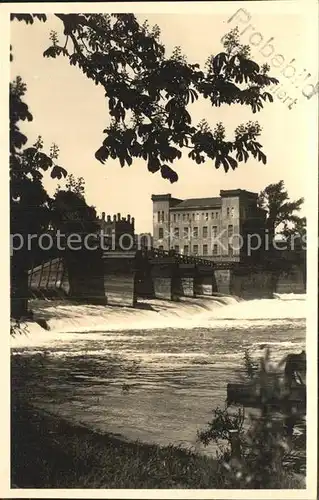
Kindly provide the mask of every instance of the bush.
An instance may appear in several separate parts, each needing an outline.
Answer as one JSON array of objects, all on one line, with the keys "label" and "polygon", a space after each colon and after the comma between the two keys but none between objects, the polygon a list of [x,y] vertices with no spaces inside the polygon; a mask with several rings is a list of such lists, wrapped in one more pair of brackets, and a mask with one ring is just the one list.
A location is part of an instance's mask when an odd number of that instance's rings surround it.
[{"label": "bush", "polygon": [[271,363],[269,349],[261,360],[260,366],[253,362],[247,351],[244,357],[246,376],[253,391],[259,394],[260,405],[256,412],[247,413],[242,406],[235,410],[226,405],[224,409],[218,408],[213,411],[213,418],[208,424],[208,428],[198,433],[198,440],[207,446],[212,440],[218,447],[217,458],[220,466],[224,471],[225,488],[300,488],[305,487],[302,480],[296,476],[294,466],[298,457],[298,451],[295,447],[295,442],[287,428],[287,422],[296,422],[301,415],[301,411],[289,404],[287,396],[289,392],[284,377],[281,376],[284,360],[277,364]]}]

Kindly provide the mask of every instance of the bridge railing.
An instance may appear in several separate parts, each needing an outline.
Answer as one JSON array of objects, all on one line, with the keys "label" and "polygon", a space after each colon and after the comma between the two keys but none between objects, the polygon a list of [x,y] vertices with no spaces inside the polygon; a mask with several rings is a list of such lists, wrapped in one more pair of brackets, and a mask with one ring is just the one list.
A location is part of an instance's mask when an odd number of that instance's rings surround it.
[{"label": "bridge railing", "polygon": [[[236,266],[238,262],[229,260],[222,261],[207,259],[190,255],[187,255],[176,252],[174,249],[166,250],[153,247],[143,247],[145,248],[135,249],[136,257],[144,259],[160,259],[171,258],[175,259],[175,263],[180,263],[198,265],[211,268],[216,270],[221,269],[228,269],[231,267]],[[113,253],[112,251],[108,251],[103,254],[105,256]]]},{"label": "bridge railing", "polygon": [[144,256],[148,258],[162,258],[173,257],[179,263],[191,264],[208,266],[210,267],[214,267],[214,261],[208,259],[204,259],[199,257],[182,254],[177,252],[173,249],[169,250],[165,250],[151,247],[153,248],[143,249],[142,251]]}]

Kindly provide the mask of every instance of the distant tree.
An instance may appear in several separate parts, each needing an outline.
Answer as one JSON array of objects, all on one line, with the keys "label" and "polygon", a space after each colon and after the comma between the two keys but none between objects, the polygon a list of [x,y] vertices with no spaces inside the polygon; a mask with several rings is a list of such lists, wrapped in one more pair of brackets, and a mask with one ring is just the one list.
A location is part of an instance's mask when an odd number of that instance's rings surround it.
[{"label": "distant tree", "polygon": [[[76,194],[80,197],[85,197],[85,181],[83,177],[74,178],[76,177],[72,174],[69,174],[66,179],[65,187],[64,189],[65,191],[69,191]],[[59,192],[59,191],[63,190],[61,186],[62,185],[58,185],[55,193],[55,197]]]},{"label": "distant tree", "polygon": [[292,227],[285,227],[282,232],[284,236],[288,242],[290,240],[294,242],[294,244],[298,243],[304,246],[305,248],[307,237],[307,224],[306,217],[302,217],[294,223]]},{"label": "distant tree", "polygon": [[[249,58],[249,47],[240,44],[238,29],[233,30],[223,38],[224,51],[208,58],[205,69],[200,69],[200,64],[190,64],[182,54],[180,48],[176,48],[170,57],[165,56],[165,46],[159,41],[160,30],[157,25],[150,29],[146,21],[142,26],[132,14],[54,14],[62,23],[64,39],[61,44],[56,32],[50,33],[51,46],[43,53],[45,57],[55,58],[60,55],[68,58],[71,65],[78,66],[87,77],[103,87],[108,104],[111,123],[104,131],[106,138],[94,156],[104,164],[108,158],[119,159],[121,166],[132,164],[134,158],[144,158],[151,173],[160,172],[162,177],[174,182],[178,179],[177,173],[167,164],[181,158],[183,148],[189,149],[188,157],[198,164],[211,160],[217,169],[222,165],[226,172],[237,167],[239,162],[247,161],[250,156],[266,164],[266,157],[258,140],[261,130],[257,122],[239,125],[235,130],[233,141],[227,140],[224,126],[220,122],[212,129],[205,120],[195,127],[188,109],[200,96],[209,100],[212,106],[239,104],[250,106],[253,113],[261,110],[265,101],[273,99],[270,93],[264,91],[265,87],[279,81],[267,75],[270,67],[265,64],[261,67]],[[11,18],[32,24],[35,20],[47,21],[45,14],[12,14]]]},{"label": "distant tree", "polygon": [[304,202],[304,198],[300,198],[294,201],[290,200],[288,193],[284,185],[284,181],[280,180],[278,183],[270,184],[259,194],[258,201],[259,207],[266,210],[266,225],[269,232],[270,240],[274,237],[276,233],[280,233],[284,235],[292,234],[298,231],[305,223],[305,218],[299,217],[295,212],[299,212]]},{"label": "distant tree", "polygon": [[89,233],[96,232],[99,227],[97,221],[97,216],[95,208],[87,204],[83,195],[70,190],[60,190],[55,196],[51,208],[51,222],[54,229],[59,229],[63,234],[78,233]]}]

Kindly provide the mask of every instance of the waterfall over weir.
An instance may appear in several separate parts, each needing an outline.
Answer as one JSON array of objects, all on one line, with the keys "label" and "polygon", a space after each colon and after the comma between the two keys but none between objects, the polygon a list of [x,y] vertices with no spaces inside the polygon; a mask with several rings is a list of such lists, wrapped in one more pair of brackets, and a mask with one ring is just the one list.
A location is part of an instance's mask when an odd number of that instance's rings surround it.
[{"label": "waterfall over weir", "polygon": [[50,327],[50,331],[45,331],[38,325],[34,323],[28,323],[25,329],[26,335],[18,335],[11,340],[12,347],[34,344],[49,343],[56,341],[60,335],[67,336],[74,334],[114,331],[122,331],[162,329],[222,328],[231,325],[237,328],[259,327],[271,324],[280,324],[284,321],[305,318],[305,295],[287,294],[277,296],[273,299],[259,299],[246,301],[233,296],[227,296],[217,295],[212,297],[190,298],[183,298],[178,302],[173,302],[161,300],[145,300],[140,302],[137,308],[121,307],[113,307],[50,301],[35,301],[31,303],[31,307],[34,311],[36,316],[45,319]]}]

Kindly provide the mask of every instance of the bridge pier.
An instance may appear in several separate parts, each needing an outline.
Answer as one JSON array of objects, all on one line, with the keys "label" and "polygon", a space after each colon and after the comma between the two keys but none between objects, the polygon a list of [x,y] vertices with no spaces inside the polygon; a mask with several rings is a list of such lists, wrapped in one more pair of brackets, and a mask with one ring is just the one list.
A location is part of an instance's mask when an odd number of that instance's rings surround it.
[{"label": "bridge pier", "polygon": [[140,250],[136,251],[136,269],[137,269],[135,277],[135,291],[136,297],[138,297],[150,299],[155,298],[154,286],[151,271],[152,267],[146,253]]},{"label": "bridge pier", "polygon": [[126,252],[122,251],[116,252],[112,251],[103,253],[103,268],[104,290],[107,305],[117,305],[133,307],[136,305],[137,297],[136,298],[135,281],[136,271],[135,258],[136,252],[128,251]]},{"label": "bridge pier", "polygon": [[214,272],[215,279],[216,283],[216,291],[221,294],[230,295],[231,293],[232,271],[231,269],[216,269]]},{"label": "bridge pier", "polygon": [[153,284],[154,294],[155,298],[167,300],[178,300],[178,298],[181,294],[181,287],[180,280],[178,272],[178,267],[174,257],[166,256],[162,258],[155,258],[151,259],[151,273]]},{"label": "bridge pier", "polygon": [[179,263],[178,268],[180,283],[178,290],[179,294],[183,296],[190,297],[195,297],[195,284],[196,268],[195,264],[191,263]]},{"label": "bridge pier", "polygon": [[101,253],[91,252],[85,249],[74,252],[75,251],[67,251],[65,255],[65,263],[68,274],[69,285],[70,285],[69,295],[71,299],[87,302],[94,304],[106,304],[103,280],[103,264],[101,256]]},{"label": "bridge pier", "polygon": [[215,292],[217,291],[217,286],[213,268],[208,268],[204,266],[199,265],[197,268],[197,273],[194,282],[194,287],[195,295],[207,295],[211,296]]}]

